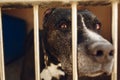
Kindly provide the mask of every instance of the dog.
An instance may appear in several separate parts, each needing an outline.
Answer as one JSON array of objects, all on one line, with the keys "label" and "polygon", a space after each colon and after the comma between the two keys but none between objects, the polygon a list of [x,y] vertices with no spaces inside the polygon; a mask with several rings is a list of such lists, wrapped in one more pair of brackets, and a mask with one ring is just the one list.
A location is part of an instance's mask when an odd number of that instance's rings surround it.
[{"label": "dog", "polygon": [[[44,21],[43,25],[44,29],[39,31],[40,32],[39,36],[40,34],[40,63],[41,67],[40,68],[40,72],[41,80],[72,80],[72,39],[71,24],[72,26],[71,10],[62,8],[51,8],[53,9],[49,9],[45,12]],[[109,74],[111,74],[113,66],[114,58],[113,60],[114,54],[114,49],[111,43],[102,37],[100,34],[102,24],[101,23],[95,15],[91,12],[87,10],[78,10],[77,13],[77,59],[78,77],[87,76],[94,77],[100,75],[104,73]],[[28,36],[26,41],[25,48],[25,54],[24,62],[21,75],[21,80],[35,80],[34,59],[34,40],[33,31],[31,31]]]}]

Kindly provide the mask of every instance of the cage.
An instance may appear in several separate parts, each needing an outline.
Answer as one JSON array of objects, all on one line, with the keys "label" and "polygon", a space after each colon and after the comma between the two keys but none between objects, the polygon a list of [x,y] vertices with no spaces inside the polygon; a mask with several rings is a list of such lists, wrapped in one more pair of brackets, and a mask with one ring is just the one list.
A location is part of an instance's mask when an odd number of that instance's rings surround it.
[{"label": "cage", "polygon": [[[85,8],[90,10],[97,15],[100,19],[104,27],[103,27],[102,31],[102,35],[110,41],[112,37],[114,47],[115,49],[115,53],[116,53],[114,57],[115,59],[113,72],[111,77],[105,77],[103,76],[102,78],[100,77],[95,78],[94,80],[99,80],[99,78],[104,80],[105,79],[115,80],[119,80],[119,65],[120,63],[118,61],[119,57],[118,53],[120,52],[120,42],[119,44],[120,37],[118,37],[118,36],[120,29],[120,28],[117,27],[120,25],[119,20],[120,15],[118,13],[120,12],[119,7],[120,9],[120,5],[118,0],[65,0],[67,1],[61,0],[24,0],[26,1],[18,0],[1,0],[0,3],[1,8],[0,9],[0,16],[2,16],[2,13],[5,13],[15,17],[20,18],[26,21],[27,25],[26,26],[27,30],[27,34],[34,26],[34,32],[35,38],[34,36],[35,44],[34,42],[35,48],[35,70],[36,76],[35,74],[36,80],[40,80],[40,74],[39,76],[40,71],[39,52],[39,38],[38,40],[39,34],[39,28],[42,29],[43,29],[42,27],[44,11],[49,8],[56,7],[71,7],[74,15],[73,14],[73,18],[76,19],[76,11],[77,5],[81,10],[81,8]],[[14,60],[13,64],[9,64],[8,66],[5,65],[4,60],[4,48],[3,44],[4,44],[2,32],[3,32],[2,27],[2,18],[0,18],[0,54],[0,80],[19,80],[20,74],[21,61],[15,62]],[[76,59],[77,55],[73,55],[73,80],[78,80],[77,75],[77,70]],[[72,29],[73,33],[76,33],[74,34],[73,35],[73,40],[75,41],[73,44],[73,53],[76,53],[76,42],[77,44],[76,40],[77,38],[76,29]],[[84,78],[80,80],[91,80],[88,78]],[[73,25],[76,25],[76,21],[74,20],[73,21]],[[14,73],[14,75],[9,74],[11,73]],[[13,65],[16,64],[15,66]],[[15,71],[16,70],[18,71]],[[17,72],[19,73],[16,73]]]}]

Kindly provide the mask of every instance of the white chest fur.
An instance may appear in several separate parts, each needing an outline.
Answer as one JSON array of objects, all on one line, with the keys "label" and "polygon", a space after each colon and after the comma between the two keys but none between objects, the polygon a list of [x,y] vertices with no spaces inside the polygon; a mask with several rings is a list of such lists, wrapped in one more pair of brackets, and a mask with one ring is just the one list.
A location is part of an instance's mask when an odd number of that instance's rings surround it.
[{"label": "white chest fur", "polygon": [[52,80],[53,77],[59,80],[60,76],[64,76],[66,74],[61,70],[57,68],[62,66],[61,65],[60,63],[57,65],[56,65],[52,63],[51,62],[50,66],[48,66],[42,71],[40,75],[41,75],[41,79],[46,80]]}]

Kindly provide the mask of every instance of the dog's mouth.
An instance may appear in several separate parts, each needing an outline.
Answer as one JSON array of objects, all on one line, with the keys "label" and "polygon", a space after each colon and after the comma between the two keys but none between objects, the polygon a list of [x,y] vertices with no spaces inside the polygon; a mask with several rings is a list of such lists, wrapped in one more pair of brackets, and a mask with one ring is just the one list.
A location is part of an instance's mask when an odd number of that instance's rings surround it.
[{"label": "dog's mouth", "polygon": [[[96,77],[101,75],[104,74],[108,76],[111,75],[113,68],[113,61],[107,64],[99,64],[93,63],[93,65],[91,64],[92,65],[87,64],[89,65],[85,65],[80,68],[80,66],[78,66],[78,76],[80,77],[85,76],[92,77]],[[65,72],[69,75],[72,75],[72,69],[70,70],[66,70],[65,68]],[[81,65],[83,65],[82,63]]]},{"label": "dog's mouth", "polygon": [[105,72],[99,71],[97,71],[97,72],[85,74],[85,76],[91,77],[95,77],[103,74]]},{"label": "dog's mouth", "polygon": [[[88,58],[84,57],[86,56],[80,55],[82,57],[78,59],[78,68],[77,66],[78,70],[78,76],[80,77],[84,76],[93,77],[99,76],[103,74],[110,75],[111,74],[113,69],[113,64],[114,60],[115,59],[111,60],[111,62],[103,64],[95,62],[89,58],[87,57]],[[63,67],[65,68],[62,67],[65,72],[66,73],[69,75],[72,75],[72,66],[70,67],[71,66],[66,63],[63,63],[62,66],[67,65],[69,66],[67,67]]]},{"label": "dog's mouth", "polygon": [[86,72],[84,76],[93,77],[99,76],[103,74],[107,75],[108,76],[112,74],[113,68],[113,60],[111,63],[105,64],[101,64],[101,67],[100,67],[94,71],[92,73],[92,71],[87,73]]},{"label": "dog's mouth", "polygon": [[[112,71],[112,67],[104,66],[102,66],[101,69],[94,72],[89,72],[82,75],[81,74],[78,76],[83,76],[94,77],[99,76],[103,74],[108,75],[108,76],[111,75]],[[106,70],[106,68],[107,68],[107,69]]]},{"label": "dog's mouth", "polygon": [[110,71],[104,71],[104,69],[98,71],[85,74],[84,76],[93,77],[99,76],[103,74],[108,75],[108,76],[111,75],[112,72]]},{"label": "dog's mouth", "polygon": [[105,73],[105,74],[110,75],[112,73],[113,69],[113,66],[114,60],[113,58],[110,62],[106,63],[99,63],[93,60],[87,56],[86,56],[81,53],[80,52],[78,56],[80,56],[80,58],[78,58],[78,71],[79,77],[82,76],[94,77],[97,76],[101,75]]}]

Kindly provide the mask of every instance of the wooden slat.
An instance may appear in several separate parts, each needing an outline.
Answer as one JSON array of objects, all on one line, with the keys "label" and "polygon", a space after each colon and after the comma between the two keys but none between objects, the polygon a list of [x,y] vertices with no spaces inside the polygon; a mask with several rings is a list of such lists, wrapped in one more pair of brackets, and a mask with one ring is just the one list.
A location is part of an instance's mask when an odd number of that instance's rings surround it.
[{"label": "wooden slat", "polygon": [[6,3],[11,2],[9,3],[20,2],[55,2],[53,1],[62,2],[70,2],[77,1],[75,2],[79,1],[83,2],[90,1],[95,1],[93,2],[98,1],[117,1],[115,0],[0,0],[0,3]]},{"label": "wooden slat", "polygon": [[[112,1],[116,1],[114,0],[0,0],[0,6],[7,7],[13,7],[18,6],[16,7],[21,6],[30,6],[32,4],[36,4],[41,5],[47,7],[53,6],[53,8],[55,4],[56,7],[65,4],[63,3],[70,5],[68,4],[74,1],[79,2],[81,6],[82,5],[96,5],[94,4],[100,5],[98,4],[103,5],[105,5],[111,2]],[[16,4],[18,5],[15,5]]]},{"label": "wooden slat", "polygon": [[72,61],[73,65],[72,63],[73,69],[73,80],[78,80],[77,69],[77,2],[72,2]]},{"label": "wooden slat", "polygon": [[118,51],[117,53],[118,49],[118,2],[116,1],[112,3],[112,33],[113,45],[115,50],[114,53],[115,51],[114,60],[114,66],[112,76],[112,80],[118,80],[117,77],[118,76],[117,71],[118,70],[117,67],[118,60],[117,62],[118,56]]},{"label": "wooden slat", "polygon": [[35,55],[35,77],[36,79],[34,80],[40,80],[40,63],[39,50],[39,6],[37,5],[35,5],[33,6],[34,10],[34,51],[35,49],[34,53],[35,51],[34,57]]},{"label": "wooden slat", "polygon": [[0,9],[0,80],[5,80],[5,76],[4,63],[4,56],[3,45],[3,41],[2,28],[2,16],[1,18],[2,14],[1,7]]}]

